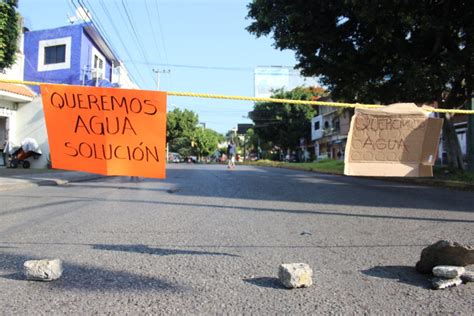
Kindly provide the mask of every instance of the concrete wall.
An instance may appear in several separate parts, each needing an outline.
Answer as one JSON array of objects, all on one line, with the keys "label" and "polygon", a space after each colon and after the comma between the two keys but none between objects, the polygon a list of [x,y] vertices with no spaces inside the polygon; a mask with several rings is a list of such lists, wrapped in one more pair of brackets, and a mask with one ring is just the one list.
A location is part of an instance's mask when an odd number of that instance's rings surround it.
[{"label": "concrete wall", "polygon": [[28,137],[33,138],[38,142],[42,152],[42,156],[36,160],[32,158],[27,159],[31,162],[31,168],[45,168],[47,165],[47,160],[49,156],[49,147],[47,139],[47,134],[42,104],[41,96],[37,96],[32,102],[24,104],[20,104],[16,113],[16,122],[14,127],[11,131],[11,139],[15,144],[20,145],[23,140]]},{"label": "concrete wall", "polygon": [[339,117],[340,121],[340,134],[345,135],[347,135],[348,134],[350,129],[351,115],[349,111],[345,110]]},{"label": "concrete wall", "polygon": [[[322,115],[318,115],[311,120],[311,138],[313,141],[319,139],[323,137],[323,130],[324,126],[323,121],[323,117]],[[316,122],[319,122],[319,128],[317,131],[315,128]]]}]

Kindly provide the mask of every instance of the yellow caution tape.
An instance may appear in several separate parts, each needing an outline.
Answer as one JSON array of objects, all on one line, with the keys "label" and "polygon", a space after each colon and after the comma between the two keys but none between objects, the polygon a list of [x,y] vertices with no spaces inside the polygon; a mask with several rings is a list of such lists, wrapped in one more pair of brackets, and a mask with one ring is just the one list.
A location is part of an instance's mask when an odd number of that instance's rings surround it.
[{"label": "yellow caution tape", "polygon": [[[225,99],[232,100],[241,100],[259,102],[268,102],[279,103],[298,104],[315,105],[348,108],[379,108],[384,107],[383,105],[371,104],[349,103],[318,101],[297,100],[253,97],[211,94],[184,92],[165,92],[171,96],[176,96],[200,98]],[[428,112],[474,115],[474,110],[450,109],[443,109],[428,107],[424,106],[423,109]],[[41,82],[14,80],[10,80],[0,79],[0,82],[30,85],[38,86],[42,84]]]},{"label": "yellow caution tape", "polygon": [[193,93],[187,92],[165,92],[169,95],[174,96],[181,96],[201,98],[225,99],[236,100],[242,100],[260,102],[286,103],[291,104],[298,104],[315,105],[328,106],[341,107],[348,108],[346,107],[357,108],[355,107],[364,108],[377,108],[384,107],[381,105],[370,104],[348,103],[331,102],[319,101],[297,100],[284,99],[266,98],[239,96],[220,95],[214,94]]}]

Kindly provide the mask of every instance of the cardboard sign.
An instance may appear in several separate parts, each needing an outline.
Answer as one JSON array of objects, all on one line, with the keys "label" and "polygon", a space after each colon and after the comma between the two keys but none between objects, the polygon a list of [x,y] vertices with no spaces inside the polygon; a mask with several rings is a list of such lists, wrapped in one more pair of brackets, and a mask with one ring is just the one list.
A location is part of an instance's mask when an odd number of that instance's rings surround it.
[{"label": "cardboard sign", "polygon": [[372,176],[433,177],[432,167],[436,159],[443,119],[430,118],[427,113],[413,104],[394,104],[383,108],[375,109],[357,109],[352,119],[345,154],[345,175]]},{"label": "cardboard sign", "polygon": [[41,91],[51,156],[52,167],[60,169],[83,171],[107,175],[139,176],[154,178],[165,178],[166,116],[166,93],[154,91],[132,90],[75,86],[42,84]]}]

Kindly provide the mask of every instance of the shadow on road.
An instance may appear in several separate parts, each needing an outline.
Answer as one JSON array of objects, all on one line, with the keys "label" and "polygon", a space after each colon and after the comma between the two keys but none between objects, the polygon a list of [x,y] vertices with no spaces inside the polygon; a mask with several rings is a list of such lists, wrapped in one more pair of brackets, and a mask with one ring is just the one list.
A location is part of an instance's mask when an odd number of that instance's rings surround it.
[{"label": "shadow on road", "polygon": [[[258,207],[236,206],[216,204],[207,204],[176,202],[170,202],[153,200],[133,199],[93,198],[76,194],[75,196],[49,196],[52,198],[70,198],[75,200],[60,201],[52,203],[36,204],[34,208],[29,207],[11,208],[5,212],[0,212],[0,216],[28,211],[33,212],[39,208],[45,208],[55,204],[59,205],[64,204],[82,202],[104,202],[113,203],[152,204],[157,205],[180,206],[214,208],[220,209],[224,211],[264,212],[281,213],[307,215],[317,215],[343,217],[382,219],[410,220],[425,221],[430,221],[448,223],[474,223],[474,220],[460,219],[455,219],[443,217],[425,217],[413,216],[413,212],[405,216],[370,214],[326,210],[322,211],[290,209],[266,208]],[[36,196],[15,195],[10,197],[34,198]]]},{"label": "shadow on road", "polygon": [[419,287],[426,289],[432,288],[430,282],[429,277],[428,277],[417,272],[414,267],[408,266],[377,266],[360,272],[366,275],[373,277],[398,280],[397,282]]},{"label": "shadow on road", "polygon": [[113,251],[119,251],[136,253],[156,255],[160,256],[179,255],[200,255],[221,256],[240,257],[240,256],[228,253],[216,252],[199,251],[187,250],[169,249],[159,248],[152,248],[148,246],[144,245],[116,245],[100,244],[92,245],[92,249],[100,250]]},{"label": "shadow on road", "polygon": [[[156,246],[170,248],[212,248],[245,249],[309,249],[354,248],[403,248],[410,247],[423,248],[430,245],[429,243],[421,244],[388,244],[384,243],[380,244],[331,244],[319,245],[277,244],[270,245],[250,244],[188,244],[184,245],[168,244],[162,244]],[[0,244],[4,244],[20,246],[29,245],[42,246],[46,245],[63,246],[88,246],[93,248],[91,249],[98,249],[118,251],[128,251],[127,247],[137,247],[134,245],[111,245],[95,244],[81,243],[59,242],[39,242],[11,241],[5,242],[0,240]],[[145,254],[149,250],[160,249],[160,251],[170,252],[180,252],[177,254],[213,254],[240,257],[239,255],[217,252],[206,252],[187,250],[183,250],[167,249],[155,247],[154,248],[139,245],[140,252]],[[7,246],[4,248],[19,248],[15,247]],[[131,252],[137,252],[136,250]]]},{"label": "shadow on road", "polygon": [[[91,291],[165,291],[174,292],[183,291],[182,287],[160,278],[139,275],[130,272],[110,270],[105,268],[74,264],[67,262],[63,262],[64,271],[62,276],[58,281],[48,282],[26,281],[22,271],[24,262],[28,260],[34,260],[38,258],[6,253],[0,253],[0,278],[9,280],[25,282],[29,288],[36,286],[40,291],[45,290],[68,290]],[[1,276],[4,272],[11,273]]]},{"label": "shadow on road", "polygon": [[[202,168],[188,168],[180,169],[175,167],[168,169],[166,183],[175,185],[183,189],[176,194],[197,196],[280,201],[358,206],[385,207],[473,212],[470,202],[473,192],[466,192],[392,182],[383,181],[378,179],[372,179],[313,173],[296,170],[242,166],[230,174],[225,168],[203,166]],[[215,183],[219,185],[211,187],[207,185],[196,185],[198,184]]]},{"label": "shadow on road", "polygon": [[253,278],[243,279],[244,282],[261,287],[267,288],[278,289],[283,289],[287,290],[280,282],[278,278],[270,277],[256,277],[258,278]]},{"label": "shadow on road", "polygon": [[[94,183],[93,187],[137,191],[165,191],[171,187],[180,189],[171,192],[176,195],[197,197],[204,197],[227,198],[264,201],[277,201],[355,206],[386,207],[404,209],[420,209],[465,212],[473,212],[471,205],[472,192],[453,191],[441,188],[426,187],[372,179],[313,173],[286,169],[240,166],[233,173],[226,170],[224,166],[216,165],[183,166],[173,165],[167,168],[167,176],[166,180],[148,179],[143,181],[144,185],[140,186],[121,183],[115,184],[106,181]],[[83,187],[87,189],[93,186],[89,183],[72,183],[69,188],[75,191]],[[153,183],[160,183],[167,187],[163,189],[146,186]]]}]

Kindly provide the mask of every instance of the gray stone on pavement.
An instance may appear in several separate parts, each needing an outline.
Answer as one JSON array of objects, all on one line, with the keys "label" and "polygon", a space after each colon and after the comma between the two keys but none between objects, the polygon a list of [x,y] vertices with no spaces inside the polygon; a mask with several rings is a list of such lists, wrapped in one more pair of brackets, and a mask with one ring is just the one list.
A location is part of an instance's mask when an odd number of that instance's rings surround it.
[{"label": "gray stone on pavement", "polygon": [[436,290],[441,289],[445,289],[451,287],[457,286],[461,284],[462,284],[462,280],[459,278],[448,279],[440,278],[434,278],[432,281],[433,290],[434,289]]},{"label": "gray stone on pavement", "polygon": [[469,245],[464,245],[454,241],[448,240],[440,240],[434,244],[423,249],[421,254],[420,259],[416,265],[416,270],[421,273],[431,273],[433,268],[436,266],[444,265],[459,266],[466,266],[474,263],[474,247]]},{"label": "gray stone on pavement", "polygon": [[51,259],[53,260],[46,259],[41,260],[31,260],[24,262],[24,272],[27,280],[44,281],[51,281],[56,280],[60,278],[63,272],[62,261],[58,259]]},{"label": "gray stone on pavement", "polygon": [[313,272],[309,265],[304,263],[291,263],[287,264],[281,264],[279,267],[278,276],[280,281],[285,287],[290,288],[295,288],[308,287],[312,285],[312,278]]},{"label": "gray stone on pavement", "polygon": [[474,282],[474,272],[472,271],[465,271],[461,276],[461,278],[464,283],[473,282]]},{"label": "gray stone on pavement", "polygon": [[452,266],[437,266],[432,269],[432,271],[434,276],[447,279],[451,279],[456,278],[461,276],[465,271],[464,267]]}]

